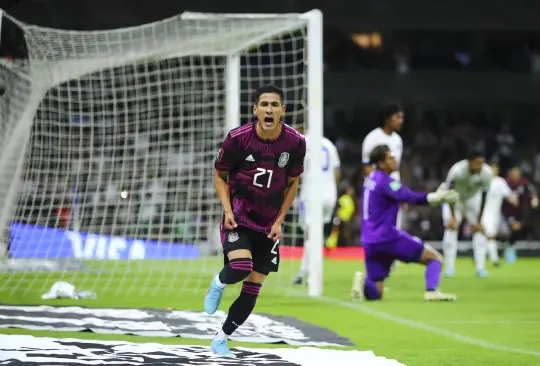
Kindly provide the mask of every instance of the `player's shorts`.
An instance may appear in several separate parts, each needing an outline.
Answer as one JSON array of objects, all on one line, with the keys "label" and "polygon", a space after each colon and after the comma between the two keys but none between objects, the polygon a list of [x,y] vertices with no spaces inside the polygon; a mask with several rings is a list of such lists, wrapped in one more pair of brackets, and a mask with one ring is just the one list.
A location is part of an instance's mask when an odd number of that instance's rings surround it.
[{"label": "player's shorts", "polygon": [[388,277],[393,263],[396,260],[408,263],[411,262],[419,262],[424,249],[424,244],[422,240],[405,232],[401,232],[399,237],[395,241],[383,243],[369,244],[364,245],[365,257],[365,265],[368,279],[375,282],[383,280]]},{"label": "player's shorts", "polygon": [[[336,206],[336,200],[323,200],[323,223],[326,224],[332,221],[332,217]],[[307,216],[307,211],[308,209],[305,201],[300,201],[299,208],[299,221],[300,227],[304,230],[309,224]]]},{"label": "player's shorts", "polygon": [[243,227],[238,226],[235,230],[222,229],[222,237],[224,260],[224,266],[228,265],[229,260],[227,254],[232,251],[241,249],[250,250],[253,262],[253,270],[262,274],[267,275],[271,272],[277,272],[279,267],[280,260],[279,249],[279,241],[275,242],[267,237],[264,233]]},{"label": "player's shorts", "polygon": [[[480,191],[479,193],[464,202],[459,202],[454,205],[454,212],[457,223],[460,225],[463,219],[466,219],[469,224],[474,225],[478,222],[482,201],[482,195]],[[449,204],[442,204],[442,211],[443,223],[445,227],[450,220],[451,216],[451,212]]]}]

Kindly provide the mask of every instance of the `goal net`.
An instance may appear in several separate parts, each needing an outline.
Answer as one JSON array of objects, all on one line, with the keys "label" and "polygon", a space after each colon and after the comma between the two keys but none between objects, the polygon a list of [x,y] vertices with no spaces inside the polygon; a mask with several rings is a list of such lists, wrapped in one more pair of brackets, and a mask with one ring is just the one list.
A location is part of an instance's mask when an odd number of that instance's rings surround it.
[{"label": "goal net", "polygon": [[[252,120],[252,91],[261,84],[273,82],[284,89],[287,107],[286,122],[294,127],[309,127],[310,139],[316,147],[322,134],[321,98],[322,78],[321,14],[318,10],[303,14],[277,14],[273,15],[185,13],[156,23],[118,30],[85,32],[49,29],[22,23],[4,14],[0,47],[0,79],[2,94],[0,101],[0,228],[4,258],[0,268],[2,298],[20,299],[39,296],[59,280],[70,282],[80,290],[94,290],[99,297],[145,296],[174,298],[189,292],[203,293],[212,275],[220,269],[223,262],[218,227],[222,212],[214,190],[213,160],[228,130]],[[298,213],[295,204],[285,224],[280,273],[269,277],[268,288],[287,289],[299,265],[297,258],[303,235],[298,226]],[[318,271],[311,282],[310,294],[320,295],[322,260],[315,255],[312,266]],[[313,225],[311,237],[322,237],[322,225]],[[316,208],[311,222],[323,222]]]}]

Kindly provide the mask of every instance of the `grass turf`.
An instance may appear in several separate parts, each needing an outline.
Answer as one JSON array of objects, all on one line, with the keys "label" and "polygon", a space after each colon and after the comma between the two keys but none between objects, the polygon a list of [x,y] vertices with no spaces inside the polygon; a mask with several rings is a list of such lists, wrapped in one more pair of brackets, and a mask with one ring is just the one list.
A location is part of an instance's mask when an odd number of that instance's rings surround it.
[{"label": "grass turf", "polygon": [[[520,259],[516,264],[491,270],[491,278],[476,279],[471,259],[461,259],[458,263],[456,278],[443,280],[442,286],[445,291],[458,294],[460,300],[455,303],[428,303],[423,301],[423,267],[415,265],[400,265],[388,281],[384,302],[352,304],[349,297],[352,274],[359,266],[358,261],[325,261],[325,296],[321,299],[306,298],[304,288],[291,289],[288,284],[298,264],[292,261],[283,261],[279,275],[270,278],[256,307],[256,312],[292,316],[331,329],[353,341],[359,350],[373,350],[377,355],[398,360],[403,363],[416,366],[469,365],[540,365],[540,328],[539,293],[540,263],[539,259]],[[19,304],[43,304],[40,295],[56,281],[62,279],[74,283],[78,288],[95,287],[99,297],[95,300],[54,300],[45,302],[52,305],[84,305],[96,307],[145,307],[201,310],[203,296],[213,270],[219,268],[219,260],[207,260],[203,263],[199,260],[186,262],[146,261],[113,262],[103,261],[86,262],[92,271],[60,274],[18,273],[0,274],[0,300],[6,303]],[[7,329],[0,329],[0,333],[67,338],[118,340],[172,344],[208,344],[208,341],[176,338],[163,338]],[[231,288],[226,291],[221,309],[226,310],[239,291]],[[258,347],[253,344],[231,342],[232,346]]]}]

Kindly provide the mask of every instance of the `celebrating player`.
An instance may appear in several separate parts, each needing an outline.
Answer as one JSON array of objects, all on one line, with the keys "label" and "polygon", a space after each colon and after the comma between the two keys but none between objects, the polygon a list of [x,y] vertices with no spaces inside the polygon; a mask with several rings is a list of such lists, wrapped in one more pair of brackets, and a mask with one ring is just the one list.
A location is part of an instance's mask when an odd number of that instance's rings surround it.
[{"label": "celebrating player", "polygon": [[285,111],[283,90],[273,85],[263,85],[256,90],[254,97],[253,113],[257,117],[256,121],[230,131],[221,146],[215,162],[215,184],[218,197],[223,207],[224,213],[221,225],[221,233],[224,257],[224,268],[213,278],[204,302],[204,309],[209,314],[214,314],[218,309],[224,289],[228,285],[244,281],[239,297],[232,304],[222,329],[215,336],[211,344],[212,351],[222,357],[235,357],[228,347],[227,338],[240,326],[244,323],[253,310],[262,285],[270,272],[277,272],[279,265],[279,241],[282,235],[282,225],[286,215],[295,198],[303,165],[306,148],[306,143],[302,135],[281,121]]},{"label": "celebrating player", "polygon": [[434,193],[422,193],[412,191],[395,180],[391,178],[391,173],[397,169],[397,163],[388,146],[382,145],[374,148],[370,155],[370,163],[376,165],[375,169],[364,182],[362,201],[362,241],[364,245],[365,255],[366,276],[360,281],[361,276],[356,275],[352,290],[352,298],[358,298],[363,295],[366,300],[381,300],[383,295],[384,281],[389,275],[390,267],[394,260],[419,263],[426,265],[426,290],[424,299],[434,301],[453,301],[457,299],[455,295],[441,293],[438,289],[442,267],[442,257],[440,253],[417,238],[395,227],[400,203],[437,205],[445,202],[454,203],[459,199],[459,195],[456,191],[447,189],[444,183]]},{"label": "celebrating player", "polygon": [[[325,137],[322,138],[322,160],[320,164],[314,164],[315,168],[320,168],[323,172],[323,178],[319,184],[325,189],[321,192],[323,205],[323,221],[325,225],[331,222],[337,199],[337,189],[340,178],[340,161],[337,149],[333,143]],[[304,232],[304,252],[300,269],[293,281],[293,284],[302,284],[308,274],[309,260],[309,238],[307,234],[307,229],[308,225],[306,212],[309,209],[306,204],[309,181],[307,178],[309,174],[305,173],[302,179],[302,187],[300,193],[300,224]],[[309,148],[310,149],[309,139],[306,138],[307,149],[304,166],[306,171],[311,168]],[[301,133],[302,129],[296,129]]]},{"label": "celebrating player", "polygon": [[490,164],[493,173],[493,177],[485,199],[485,206],[481,221],[487,241],[487,250],[490,261],[497,267],[499,263],[497,240],[502,215],[501,211],[503,202],[508,202],[509,205],[518,206],[518,200],[513,194],[505,179],[499,176],[499,168],[498,164],[494,162]]},{"label": "celebrating player", "polygon": [[485,269],[486,250],[487,242],[481,222],[482,214],[484,210],[485,201],[482,194],[489,189],[493,176],[492,170],[485,162],[485,158],[481,152],[473,151],[468,154],[467,159],[455,163],[448,172],[446,182],[448,186],[454,188],[460,195],[460,201],[454,204],[445,204],[442,211],[443,221],[445,228],[443,240],[443,250],[445,262],[445,276],[452,277],[455,273],[455,266],[458,242],[458,232],[462,219],[466,218],[467,222],[473,227],[473,250],[477,276],[482,277],[489,276]]},{"label": "celebrating player", "polygon": [[505,251],[505,261],[509,264],[513,263],[517,260],[516,251],[514,245],[519,236],[522,235],[526,226],[523,221],[527,215],[529,208],[537,209],[539,204],[538,194],[535,188],[527,179],[522,177],[520,168],[514,165],[507,173],[507,182],[514,195],[517,197],[518,205],[516,206],[507,203],[503,204],[503,215],[510,230],[508,245]]}]

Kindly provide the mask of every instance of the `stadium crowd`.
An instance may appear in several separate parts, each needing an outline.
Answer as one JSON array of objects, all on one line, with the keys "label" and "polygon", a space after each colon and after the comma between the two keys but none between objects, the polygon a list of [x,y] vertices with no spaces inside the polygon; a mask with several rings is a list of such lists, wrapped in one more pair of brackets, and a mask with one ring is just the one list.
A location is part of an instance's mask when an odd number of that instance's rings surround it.
[{"label": "stadium crowd", "polygon": [[[24,179],[15,220],[40,225],[127,236],[150,238],[178,242],[206,242],[210,239],[221,214],[212,183],[211,164],[224,133],[223,110],[214,106],[224,106],[222,87],[215,82],[223,71],[221,64],[211,69],[168,60],[147,69],[122,68],[123,77],[116,77],[104,71],[78,83],[73,82],[50,92],[38,113],[24,172]],[[403,163],[400,170],[404,183],[416,190],[432,190],[443,180],[450,166],[462,157],[465,150],[472,146],[484,150],[488,159],[498,159],[503,173],[512,164],[518,164],[524,175],[536,184],[540,185],[540,124],[536,120],[534,106],[512,105],[499,106],[479,105],[468,109],[436,107],[415,103],[406,106],[404,127],[401,133],[404,143]],[[392,46],[387,48],[359,47],[360,43],[329,32],[325,58],[327,70],[381,69],[404,73],[413,70],[491,69],[535,73],[539,64],[535,44],[525,41],[515,44],[516,52],[499,52],[495,41],[481,64],[465,62],[475,55],[459,46],[459,38],[448,38],[444,48],[437,48],[439,38],[420,35],[391,38]],[[325,133],[338,147],[343,167],[342,193],[353,187],[358,197],[363,180],[361,173],[361,140],[377,125],[370,109],[346,111],[331,107],[332,114],[325,122]],[[427,207],[410,207],[405,217],[404,227],[413,234],[428,240],[440,240],[443,230],[440,211]],[[359,219],[354,219],[345,224],[341,245],[359,245]],[[290,214],[288,231],[297,233],[296,215]],[[531,238],[540,239],[540,220],[530,220],[538,226],[530,234]],[[185,74],[189,68],[196,70],[197,75]],[[374,46],[377,38],[372,35],[369,42]],[[77,112],[87,117],[77,118]]]}]

